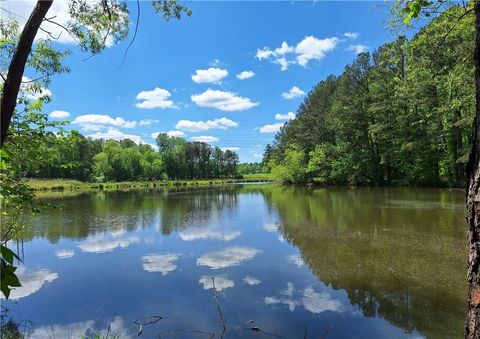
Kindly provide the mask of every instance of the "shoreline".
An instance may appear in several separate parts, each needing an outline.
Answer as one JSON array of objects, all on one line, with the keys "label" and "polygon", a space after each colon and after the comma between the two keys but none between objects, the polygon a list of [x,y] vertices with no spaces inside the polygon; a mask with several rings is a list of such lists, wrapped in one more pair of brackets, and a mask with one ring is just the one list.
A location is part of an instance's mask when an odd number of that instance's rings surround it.
[{"label": "shoreline", "polygon": [[245,183],[258,183],[273,182],[267,178],[251,178],[247,177],[240,179],[227,178],[223,179],[200,179],[153,181],[139,181],[117,182],[83,182],[75,180],[63,179],[25,179],[29,184],[32,191],[37,192],[51,192],[74,191],[92,191],[136,189],[146,189],[166,187],[200,187],[219,186],[228,184]]},{"label": "shoreline", "polygon": [[[168,180],[144,181],[103,182],[82,182],[77,180],[65,179],[33,179],[25,178],[33,192],[77,192],[100,191],[110,191],[134,189],[174,188],[185,187],[209,187],[233,184],[252,183],[281,183],[280,181],[276,180],[269,174],[254,174],[250,175],[246,175],[242,178],[202,179]],[[404,185],[375,185],[367,186],[361,185],[357,186],[345,185],[326,185],[310,183],[311,184],[292,184],[282,183],[286,186],[311,188],[346,187],[354,188],[393,187],[430,188],[458,190],[465,193],[465,188],[458,187],[432,186]]]}]

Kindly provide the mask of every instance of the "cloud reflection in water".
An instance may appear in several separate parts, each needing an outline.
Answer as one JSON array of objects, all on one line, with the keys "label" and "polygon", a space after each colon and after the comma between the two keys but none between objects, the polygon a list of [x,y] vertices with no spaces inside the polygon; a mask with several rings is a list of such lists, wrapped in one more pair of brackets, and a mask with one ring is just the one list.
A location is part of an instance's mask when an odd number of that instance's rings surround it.
[{"label": "cloud reflection in water", "polygon": [[28,296],[36,292],[45,284],[53,281],[59,277],[58,273],[51,272],[47,269],[33,270],[26,269],[25,267],[18,267],[15,273],[18,277],[19,280],[23,286],[12,289],[10,296],[10,300],[17,300]]},{"label": "cloud reflection in water", "polygon": [[148,272],[159,272],[163,275],[166,275],[174,270],[178,267],[175,263],[180,255],[179,253],[159,254],[153,253],[142,257],[143,265],[143,269]]},{"label": "cloud reflection in water", "polygon": [[131,243],[137,243],[140,241],[139,237],[135,236],[120,238],[119,237],[123,233],[119,233],[115,234],[111,233],[108,235],[104,234],[93,236],[77,246],[84,252],[97,253],[101,253],[110,252],[118,248],[124,248],[128,247]]},{"label": "cloud reflection in water", "polygon": [[[217,276],[213,277],[215,281],[215,290],[217,291],[221,291],[228,288],[234,287],[235,285],[234,281],[231,280],[221,276]],[[199,279],[199,283],[202,284],[204,289],[213,289],[213,282],[212,277],[208,276],[203,276]]]},{"label": "cloud reflection in water", "polygon": [[243,261],[251,259],[261,252],[261,250],[256,249],[248,247],[235,246],[226,248],[220,251],[207,253],[203,255],[197,259],[197,265],[202,266],[208,266],[212,269],[219,269],[228,267],[238,265]]},{"label": "cloud reflection in water", "polygon": [[71,250],[57,250],[56,252],[55,250],[55,255],[60,259],[64,259],[69,258],[73,256],[74,256],[75,252]]},{"label": "cloud reflection in water", "polygon": [[318,293],[312,287],[308,287],[302,290],[297,290],[292,282],[288,282],[286,290],[281,290],[277,296],[266,296],[264,299],[265,305],[270,305],[283,304],[288,305],[289,310],[293,312],[298,306],[302,305],[307,310],[313,313],[317,314],[328,311],[341,312],[345,309],[344,305],[338,300],[333,299],[328,293],[324,292]]},{"label": "cloud reflection in water", "polygon": [[196,228],[190,229],[182,232],[181,231],[179,235],[182,240],[187,241],[204,240],[208,239],[215,240],[230,241],[238,237],[242,233],[239,231],[219,230],[205,229],[201,229]]}]

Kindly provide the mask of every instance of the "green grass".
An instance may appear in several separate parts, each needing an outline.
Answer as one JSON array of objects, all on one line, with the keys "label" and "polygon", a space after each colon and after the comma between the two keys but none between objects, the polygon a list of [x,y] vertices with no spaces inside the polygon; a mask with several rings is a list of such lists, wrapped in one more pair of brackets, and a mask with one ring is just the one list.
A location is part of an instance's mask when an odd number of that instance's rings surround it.
[{"label": "green grass", "polygon": [[150,181],[115,182],[105,182],[101,183],[89,182],[81,182],[76,180],[62,179],[27,179],[33,191],[79,191],[102,190],[114,190],[137,189],[146,189],[160,187],[202,186],[210,186],[227,184],[232,183],[256,181],[269,181],[268,177],[255,175],[247,175],[242,179],[216,179],[186,180]]},{"label": "green grass", "polygon": [[243,180],[246,181],[276,181],[272,174],[270,173],[255,173],[251,174],[247,174],[243,175]]},{"label": "green grass", "polygon": [[73,189],[78,188],[85,186],[85,183],[76,180],[60,179],[27,179],[32,189],[36,191],[39,190],[59,190],[67,188]]}]

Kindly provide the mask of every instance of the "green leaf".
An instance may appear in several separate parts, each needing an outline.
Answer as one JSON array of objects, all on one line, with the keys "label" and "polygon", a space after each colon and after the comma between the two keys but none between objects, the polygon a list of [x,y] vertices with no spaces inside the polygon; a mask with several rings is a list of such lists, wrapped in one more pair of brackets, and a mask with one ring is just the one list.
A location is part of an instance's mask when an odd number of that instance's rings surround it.
[{"label": "green leaf", "polygon": [[[13,270],[9,270],[8,275],[7,273],[2,281],[2,285],[5,285],[13,287],[20,287],[22,286],[19,281],[17,276],[11,271]],[[16,270],[16,267],[15,268]]]},{"label": "green leaf", "polygon": [[4,295],[6,299],[8,299],[10,294],[11,289],[5,284],[3,284],[3,281],[0,286],[0,289],[1,291]]},{"label": "green leaf", "polygon": [[13,252],[13,251],[2,245],[0,245],[0,252],[3,259],[11,265],[13,264],[13,259],[15,258],[21,261],[21,260],[16,253]]}]

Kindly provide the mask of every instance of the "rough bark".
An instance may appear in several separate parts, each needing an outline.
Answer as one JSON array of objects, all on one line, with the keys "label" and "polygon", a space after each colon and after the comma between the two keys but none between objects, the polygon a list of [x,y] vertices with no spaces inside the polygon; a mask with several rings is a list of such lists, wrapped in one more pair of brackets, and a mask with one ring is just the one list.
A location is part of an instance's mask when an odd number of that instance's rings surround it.
[{"label": "rough bark", "polygon": [[0,147],[3,147],[14,112],[21,83],[28,57],[31,51],[32,45],[37,32],[51,5],[54,0],[38,0],[38,1],[25,25],[21,34],[19,40],[16,50],[10,63],[8,71],[1,96],[0,112],[1,114],[1,140]]},{"label": "rough bark", "polygon": [[465,326],[465,338],[480,338],[480,274],[479,270],[480,264],[480,168],[479,164],[480,158],[480,56],[480,0],[475,0],[475,14],[476,42],[474,58],[475,68],[476,104],[476,110],[474,132],[474,139],[469,163],[466,172],[468,181],[466,198],[467,208],[467,213],[466,217],[468,224],[468,272],[467,277],[469,285],[468,302],[468,311]]}]

